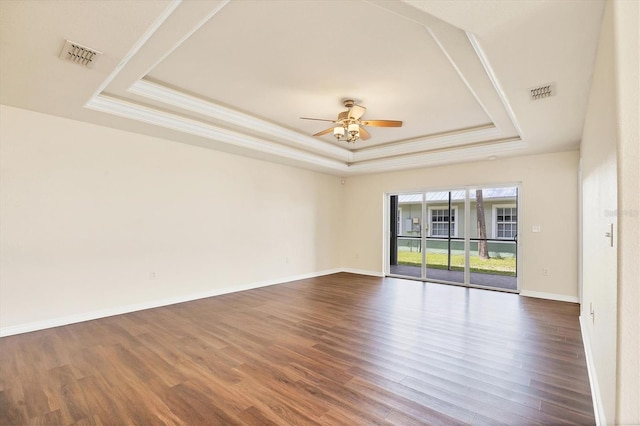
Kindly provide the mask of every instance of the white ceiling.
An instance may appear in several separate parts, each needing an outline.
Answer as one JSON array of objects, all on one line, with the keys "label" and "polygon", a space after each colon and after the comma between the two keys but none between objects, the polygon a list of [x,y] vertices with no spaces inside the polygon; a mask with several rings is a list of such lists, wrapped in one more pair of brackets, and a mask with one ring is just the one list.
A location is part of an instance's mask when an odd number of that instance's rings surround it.
[{"label": "white ceiling", "polygon": [[[284,163],[343,176],[501,157],[577,149],[580,142],[604,1],[405,0],[295,1],[262,0],[200,1],[193,0],[87,1],[5,1],[0,2],[0,103],[147,134],[191,144]],[[367,109],[363,119],[403,120],[403,128],[368,127],[372,139],[349,144],[330,135],[310,137],[331,123],[301,120],[300,116],[334,119],[342,109],[342,98],[354,98]],[[66,38],[103,52],[91,69],[58,58]],[[529,88],[553,82],[556,95],[537,101],[529,100]]]}]

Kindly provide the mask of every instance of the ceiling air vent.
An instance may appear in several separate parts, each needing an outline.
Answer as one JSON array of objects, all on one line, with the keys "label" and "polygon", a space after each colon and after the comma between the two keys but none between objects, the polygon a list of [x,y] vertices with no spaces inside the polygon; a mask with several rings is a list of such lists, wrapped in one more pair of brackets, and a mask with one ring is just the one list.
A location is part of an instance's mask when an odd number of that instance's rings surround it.
[{"label": "ceiling air vent", "polygon": [[60,54],[60,58],[64,60],[68,60],[75,63],[89,67],[93,66],[97,58],[102,52],[87,47],[71,41],[67,40]]},{"label": "ceiling air vent", "polygon": [[543,85],[529,89],[530,96],[531,100],[537,100],[549,97],[555,95],[555,83],[549,83],[544,85]]}]

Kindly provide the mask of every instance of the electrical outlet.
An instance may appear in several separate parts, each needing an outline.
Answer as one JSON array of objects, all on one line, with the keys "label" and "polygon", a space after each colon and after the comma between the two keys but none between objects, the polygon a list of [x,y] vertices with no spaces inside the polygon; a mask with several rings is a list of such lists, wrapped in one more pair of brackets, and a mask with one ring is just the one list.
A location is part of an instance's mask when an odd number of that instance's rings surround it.
[{"label": "electrical outlet", "polygon": [[547,268],[543,268],[542,271],[542,275],[545,276],[549,276],[549,270]]},{"label": "electrical outlet", "polygon": [[148,279],[153,280],[157,279],[156,278],[156,273],[154,272],[150,272],[150,278]]}]

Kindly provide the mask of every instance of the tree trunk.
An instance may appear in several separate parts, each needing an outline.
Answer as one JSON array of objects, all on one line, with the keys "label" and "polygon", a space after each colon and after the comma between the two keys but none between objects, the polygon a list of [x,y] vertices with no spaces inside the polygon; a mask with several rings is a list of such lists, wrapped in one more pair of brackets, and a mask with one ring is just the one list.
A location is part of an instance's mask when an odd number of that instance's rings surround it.
[{"label": "tree trunk", "polygon": [[489,259],[489,254],[487,246],[487,238],[485,217],[485,213],[483,197],[483,193],[481,189],[476,191],[476,202],[477,216],[478,244],[478,256],[482,259]]}]

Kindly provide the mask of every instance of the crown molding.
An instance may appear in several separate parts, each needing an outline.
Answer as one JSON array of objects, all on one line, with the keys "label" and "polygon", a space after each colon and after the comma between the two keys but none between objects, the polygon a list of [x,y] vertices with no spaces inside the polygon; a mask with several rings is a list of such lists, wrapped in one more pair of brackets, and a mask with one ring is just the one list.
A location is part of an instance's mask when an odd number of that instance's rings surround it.
[{"label": "crown molding", "polygon": [[260,152],[274,155],[328,169],[338,172],[344,172],[348,171],[346,163],[289,147],[284,145],[244,134],[236,131],[225,129],[193,119],[162,111],[129,101],[123,100],[106,95],[100,95],[91,99],[85,106],[90,109],[115,115],[205,138],[213,141],[225,143]]},{"label": "crown molding", "polygon": [[192,112],[255,132],[286,143],[291,146],[315,152],[346,163],[351,163],[402,155],[442,148],[484,141],[503,136],[502,132],[492,124],[469,129],[458,130],[414,140],[364,148],[360,150],[351,151],[299,133],[255,117],[185,93],[158,83],[141,79],[129,88],[128,92],[178,108]]},{"label": "crown molding", "polygon": [[439,149],[403,156],[365,161],[350,164],[349,169],[350,173],[355,174],[382,172],[412,168],[434,166],[455,163],[459,163],[473,161],[477,161],[492,155],[514,154],[526,148],[527,144],[519,138],[512,138],[505,140],[489,141],[468,146]]},{"label": "crown molding", "polygon": [[323,155],[345,162],[349,161],[349,150],[325,142],[296,132],[275,124],[194,96],[185,93],[145,79],[141,79],[132,85],[128,90],[129,92],[185,110],[193,112],[255,132],[302,149],[314,151]]},{"label": "crown molding", "polygon": [[475,52],[477,57],[482,64],[493,87],[502,104],[503,107],[519,137],[522,138],[523,134],[517,120],[514,112],[501,85],[500,84],[496,75],[492,68],[486,55],[475,35],[465,31],[469,41]]},{"label": "crown molding", "polygon": [[162,13],[147,30],[122,59],[118,65],[98,87],[91,97],[94,98],[102,93],[106,88],[120,73],[147,43],[156,32],[175,11],[181,4],[183,0],[171,0],[171,1]]},{"label": "crown molding", "polygon": [[365,148],[353,152],[353,158],[352,162],[357,162],[402,155],[410,154],[416,152],[421,152],[461,145],[467,145],[501,137],[503,136],[503,132],[497,129],[494,125],[491,124],[474,128],[455,131],[430,136],[410,141],[393,143],[385,145]]}]

